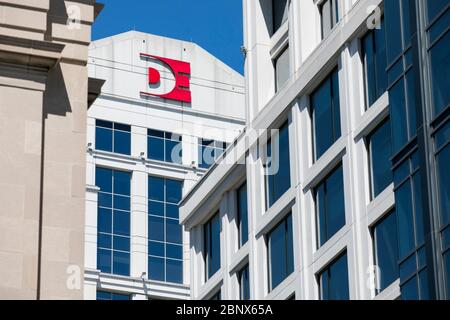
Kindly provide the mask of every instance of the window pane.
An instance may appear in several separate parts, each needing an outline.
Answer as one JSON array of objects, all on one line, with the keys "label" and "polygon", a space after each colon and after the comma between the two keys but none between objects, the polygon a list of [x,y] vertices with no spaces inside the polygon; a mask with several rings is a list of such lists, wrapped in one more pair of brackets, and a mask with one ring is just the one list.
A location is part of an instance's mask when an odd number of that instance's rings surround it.
[{"label": "window pane", "polygon": [[165,161],[175,163],[182,164],[182,144],[179,142],[168,140],[166,140]]},{"label": "window pane", "polygon": [[148,137],[148,158],[151,159],[160,161],[164,161],[164,140],[159,138]]},{"label": "window pane", "polygon": [[181,226],[177,220],[170,219],[166,219],[166,240],[167,242],[181,244],[182,242],[182,230]]},{"label": "window pane", "polygon": [[444,268],[446,276],[446,281],[447,299],[450,295],[450,251],[447,251],[444,255]]},{"label": "window pane", "polygon": [[98,248],[107,249],[112,249],[112,237],[110,234],[98,233],[98,238],[97,236],[98,242]]},{"label": "window pane", "polygon": [[362,42],[364,55],[364,60],[366,84],[367,107],[369,107],[387,90],[386,53],[386,46],[384,24],[384,20],[381,23],[381,29],[376,29],[370,32],[364,37]]},{"label": "window pane", "polygon": [[217,213],[209,222],[204,225],[204,243],[205,253],[206,275],[206,279],[208,279],[214,275],[220,268],[220,217]]},{"label": "window pane", "polygon": [[128,172],[119,171],[115,170],[114,173],[114,193],[129,196],[130,194],[130,184],[131,174]]},{"label": "window pane", "polygon": [[101,291],[97,291],[97,296],[96,300],[130,300],[130,296],[126,294],[113,293],[109,292]]},{"label": "window pane", "polygon": [[101,232],[112,233],[112,209],[98,208],[98,231]]},{"label": "window pane", "polygon": [[245,183],[238,189],[237,193],[238,203],[238,222],[239,232],[240,246],[243,246],[248,240],[248,222],[247,199],[247,184]]},{"label": "window pane", "polygon": [[98,195],[98,206],[101,207],[111,208],[112,206],[112,198],[111,194],[108,194],[100,192]]},{"label": "window pane", "polygon": [[418,300],[419,298],[418,286],[416,277],[414,277],[406,283],[401,287],[402,300]]},{"label": "window pane", "polygon": [[182,182],[177,180],[171,180],[167,179],[166,182],[166,201],[170,203],[174,203],[177,204],[181,201],[182,193]]},{"label": "window pane", "polygon": [[386,36],[386,45],[387,51],[388,63],[392,63],[396,57],[400,55],[402,51],[401,21],[400,16],[400,4],[398,0],[385,1],[385,10]]},{"label": "window pane", "polygon": [[345,225],[345,214],[344,191],[342,164],[327,178],[316,188],[316,211],[318,223],[319,241],[320,245],[322,245],[326,242]]},{"label": "window pane", "polygon": [[450,223],[450,188],[449,184],[450,178],[450,145],[448,145],[436,156],[437,166],[438,192],[440,211],[441,217],[441,221],[442,227]]},{"label": "window pane", "polygon": [[320,9],[321,10],[321,14],[322,34],[322,39],[326,38],[331,32],[332,28],[333,28],[332,23],[332,19],[331,15],[332,7],[331,0],[326,0],[323,4]]},{"label": "window pane", "polygon": [[178,283],[182,283],[183,281],[183,274],[182,261],[178,260],[167,259],[166,262],[166,280],[167,282]]},{"label": "window pane", "polygon": [[432,85],[433,91],[434,113],[436,115],[443,111],[446,107],[450,105],[450,76],[449,78],[450,70],[450,32],[446,32],[448,33],[430,50],[431,64]]},{"label": "window pane", "polygon": [[449,3],[448,0],[427,0],[428,13],[428,17],[429,21],[432,21],[439,13],[443,11],[444,8],[448,6]]},{"label": "window pane", "polygon": [[380,291],[385,289],[399,277],[398,256],[397,231],[397,222],[395,212],[389,214],[374,227],[375,259],[377,265],[380,271],[379,277]]},{"label": "window pane", "polygon": [[408,140],[407,117],[405,109],[406,102],[405,99],[404,82],[405,81],[401,80],[395,84],[389,93],[390,97],[390,104],[392,136],[392,144],[394,153],[398,151],[405,145]]},{"label": "window pane", "polygon": [[161,242],[149,241],[148,244],[148,249],[149,255],[163,257],[165,253],[164,245],[165,244]]},{"label": "window pane", "polygon": [[410,183],[406,183],[395,192],[395,196],[396,210],[398,222],[397,224],[398,228],[399,242],[399,257],[402,258],[412,251],[415,246],[414,239],[414,232],[413,225],[414,221],[412,209],[411,188]]},{"label": "window pane", "polygon": [[119,211],[114,210],[113,221],[113,233],[116,234],[120,235],[129,236],[130,234],[130,216],[129,212]]},{"label": "window pane", "polygon": [[128,276],[130,272],[130,268],[129,264],[130,260],[129,253],[120,252],[116,251],[113,251],[113,273],[116,274],[121,275]]},{"label": "window pane", "polygon": [[96,169],[96,184],[100,189],[101,192],[105,192],[112,193],[112,171],[113,170],[104,168],[98,167]]},{"label": "window pane", "polygon": [[181,260],[182,258],[182,246],[180,245],[167,244],[166,246],[167,252],[167,257],[169,258]]},{"label": "window pane", "polygon": [[164,259],[160,258],[153,257],[149,257],[148,260],[149,279],[159,281],[165,281]]},{"label": "window pane", "polygon": [[131,154],[131,136],[129,132],[117,131],[116,129],[114,132],[114,152],[122,154],[129,155]]},{"label": "window pane", "polygon": [[148,235],[149,239],[159,241],[165,241],[164,236],[164,219],[159,217],[149,216],[148,219],[149,219],[148,224],[149,222]]},{"label": "window pane", "polygon": [[148,212],[150,215],[154,215],[163,217],[164,215],[164,202],[150,201],[148,203]]},{"label": "window pane", "polygon": [[96,127],[100,127],[105,128],[113,129],[113,123],[111,122],[97,119],[96,122]]},{"label": "window pane", "polygon": [[249,274],[249,266],[247,265],[246,267],[242,269],[239,273],[240,296],[240,300],[250,300],[250,293]]},{"label": "window pane", "polygon": [[315,142],[315,159],[319,159],[332,145],[341,136],[340,119],[339,86],[338,79],[338,73],[336,69],[330,76],[311,96],[311,103],[313,110],[314,144]]},{"label": "window pane", "polygon": [[131,127],[128,125],[118,123],[114,123],[114,130],[124,131],[127,132],[131,132]]},{"label": "window pane", "polygon": [[148,181],[148,185],[149,199],[153,200],[162,201],[162,203],[165,199],[164,192],[164,179],[162,178],[154,177],[150,176]]},{"label": "window pane", "polygon": [[126,237],[114,236],[113,239],[113,248],[114,250],[130,252],[130,238]]},{"label": "window pane", "polygon": [[391,134],[390,121],[388,120],[377,129],[369,138],[369,143],[371,167],[372,191],[373,199],[377,196],[389,186],[393,180],[391,165],[392,148],[391,143]]},{"label": "window pane", "polygon": [[320,276],[321,300],[349,300],[348,270],[347,261],[347,254],[344,254],[331,264]]},{"label": "window pane", "polygon": [[270,167],[266,168],[266,175],[267,197],[268,207],[270,207],[291,187],[289,149],[289,135],[288,124],[286,123],[280,128],[279,132],[278,139],[275,138],[268,142],[268,150],[267,155],[271,160]]},{"label": "window pane", "polygon": [[179,210],[178,205],[176,205],[166,204],[166,217],[172,218],[174,219],[178,219],[179,217]]},{"label": "window pane", "polygon": [[292,273],[294,268],[293,263],[292,225],[292,217],[290,215],[268,235],[268,242],[270,270],[270,288],[273,289],[277,286]]},{"label": "window pane", "polygon": [[288,18],[288,1],[286,0],[272,0],[273,20],[273,33],[275,33],[283,24]]},{"label": "window pane", "polygon": [[113,131],[110,129],[101,128],[97,127],[96,130],[96,139],[95,146],[97,150],[101,150],[111,152],[113,151],[112,144],[113,139],[112,138]]},{"label": "window pane", "polygon": [[289,51],[289,47],[288,46],[280,55],[275,61],[275,65],[276,85],[276,90],[274,91],[278,92],[289,79],[290,75]]},{"label": "window pane", "polygon": [[130,197],[126,196],[122,196],[114,195],[114,208],[121,210],[130,211]]},{"label": "window pane", "polygon": [[313,93],[312,98],[312,106],[314,109],[314,113],[315,145],[315,149],[316,159],[320,158],[331,145],[333,142],[333,135],[332,131],[333,125],[332,121],[331,104],[331,83],[329,79],[322,84],[320,88]]}]

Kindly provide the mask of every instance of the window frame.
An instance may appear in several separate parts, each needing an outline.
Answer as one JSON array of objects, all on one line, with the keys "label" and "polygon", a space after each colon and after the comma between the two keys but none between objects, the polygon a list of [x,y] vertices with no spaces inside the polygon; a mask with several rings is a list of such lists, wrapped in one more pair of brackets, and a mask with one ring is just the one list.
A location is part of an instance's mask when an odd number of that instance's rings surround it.
[{"label": "window frame", "polygon": [[368,158],[369,176],[370,200],[372,201],[376,199],[389,185],[383,190],[382,190],[377,194],[375,194],[374,179],[375,176],[373,171],[374,167],[373,155],[371,139],[373,135],[385,125],[389,123],[389,137],[391,149],[390,163],[391,173],[391,184],[393,183],[394,179],[393,180],[392,159],[393,153],[392,148],[393,150],[391,138],[390,117],[388,116],[383,120],[365,137],[365,141]]},{"label": "window frame", "polygon": [[[266,244],[268,279],[268,285],[269,293],[275,289],[285,281],[290,275],[294,273],[295,269],[295,251],[293,248],[293,240],[294,234],[293,236],[294,229],[293,231],[292,211],[289,211],[280,222],[279,222],[266,234],[265,239]],[[283,272],[285,276],[280,282],[274,285],[273,280],[273,270],[271,260],[272,260],[271,245],[271,234],[284,224],[284,234],[283,241],[285,257],[285,265],[286,269]],[[292,255],[291,259],[289,257],[289,248],[293,249],[292,250]],[[292,240],[291,246],[289,246],[289,240]],[[290,221],[290,236],[289,233],[289,219]],[[289,265],[290,260],[292,263],[292,266]]]},{"label": "window frame", "polygon": [[[220,271],[222,262],[221,259],[221,228],[222,230],[220,210],[217,210],[209,219],[209,220],[202,225],[203,239],[203,259],[205,270],[205,282],[212,278],[216,273]],[[219,233],[218,237],[219,243],[219,251],[217,255],[218,257],[218,269],[213,271],[212,274],[210,270],[212,261],[210,257],[210,253],[212,250],[212,225],[215,219],[218,219],[219,229]]]}]

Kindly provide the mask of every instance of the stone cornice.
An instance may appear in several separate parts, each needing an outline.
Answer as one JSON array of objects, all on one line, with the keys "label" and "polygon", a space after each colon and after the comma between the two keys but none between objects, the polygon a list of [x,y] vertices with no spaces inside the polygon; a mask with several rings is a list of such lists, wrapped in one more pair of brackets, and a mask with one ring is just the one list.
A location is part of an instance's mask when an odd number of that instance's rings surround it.
[{"label": "stone cornice", "polygon": [[0,62],[40,68],[44,68],[49,69],[56,65],[61,58],[61,53],[65,46],[61,44],[58,44],[45,41],[33,40],[2,35],[0,35]]}]

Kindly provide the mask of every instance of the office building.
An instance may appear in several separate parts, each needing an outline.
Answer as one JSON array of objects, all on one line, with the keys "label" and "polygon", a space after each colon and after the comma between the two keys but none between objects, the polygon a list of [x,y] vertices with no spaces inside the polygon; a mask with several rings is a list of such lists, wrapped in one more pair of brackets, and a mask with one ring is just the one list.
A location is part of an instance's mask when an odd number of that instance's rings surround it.
[{"label": "office building", "polygon": [[240,133],[245,124],[244,77],[193,43],[133,31],[94,41],[89,48],[89,76],[105,80],[100,96],[88,112],[86,156],[87,168],[84,299],[190,299],[190,291],[189,236],[179,223],[178,205],[181,199]]},{"label": "office building", "polygon": [[245,66],[247,117],[245,130],[183,199],[180,206],[181,223],[190,236],[191,299],[324,299],[450,299],[449,225],[450,219],[449,146],[450,3],[445,0],[244,0],[244,32],[246,59]]}]

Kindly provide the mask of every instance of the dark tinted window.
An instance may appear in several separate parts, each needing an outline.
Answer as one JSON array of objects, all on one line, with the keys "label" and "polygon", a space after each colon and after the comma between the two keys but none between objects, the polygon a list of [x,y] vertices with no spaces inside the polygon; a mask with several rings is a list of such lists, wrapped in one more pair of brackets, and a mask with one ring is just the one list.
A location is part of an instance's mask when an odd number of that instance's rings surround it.
[{"label": "dark tinted window", "polygon": [[292,220],[292,218],[290,214],[286,219],[268,234],[268,241],[269,273],[269,277],[270,289],[274,289],[277,286],[292,273],[294,269],[293,250]]},{"label": "dark tinted window", "polygon": [[245,182],[237,191],[237,200],[238,218],[239,240],[240,246],[243,246],[248,240],[248,220],[247,197],[247,185]]},{"label": "dark tinted window", "polygon": [[313,116],[313,125],[315,153],[315,160],[319,159],[341,136],[340,111],[339,93],[338,72],[336,69],[311,95],[311,104]]},{"label": "dark tinted window", "polygon": [[373,230],[375,254],[375,262],[379,269],[378,280],[380,286],[378,291],[381,291],[385,289],[399,277],[398,256],[397,229],[397,223],[395,211],[390,213],[374,226]]},{"label": "dark tinted window", "polygon": [[368,138],[370,160],[372,191],[372,197],[374,198],[380,194],[393,180],[391,159],[392,154],[390,121],[387,120],[371,134]]},{"label": "dark tinted window", "polygon": [[211,278],[220,268],[221,261],[220,258],[220,230],[221,232],[220,216],[218,212],[213,218],[204,225],[204,247],[205,251],[206,279]]},{"label": "dark tinted window", "polygon": [[375,29],[369,32],[362,40],[365,75],[366,101],[366,106],[369,107],[387,90],[387,76],[386,69],[387,65],[385,32],[384,25],[384,20],[381,23],[381,29]]},{"label": "dark tinted window", "polygon": [[279,130],[279,134],[270,140],[267,145],[267,156],[269,161],[266,165],[266,192],[267,194],[266,201],[269,208],[291,187],[289,149],[289,129],[287,121]]},{"label": "dark tinted window", "polygon": [[130,272],[130,196],[131,173],[98,167],[96,170],[96,184],[100,189],[98,193],[98,208],[97,259],[97,268],[105,273],[110,273],[128,276]]},{"label": "dark tinted window", "polygon": [[319,274],[320,294],[320,298],[323,300],[349,300],[348,268],[347,259],[347,254],[344,254],[337,259],[333,262],[323,271]]},{"label": "dark tinted window", "polygon": [[342,164],[315,188],[315,200],[317,225],[318,241],[321,247],[326,242],[345,225],[345,214],[344,193],[343,172]]},{"label": "dark tinted window", "polygon": [[179,222],[179,216],[178,207],[182,194],[182,181],[150,176],[148,179],[148,268],[149,279],[177,283],[183,283],[182,238],[182,228]]}]

